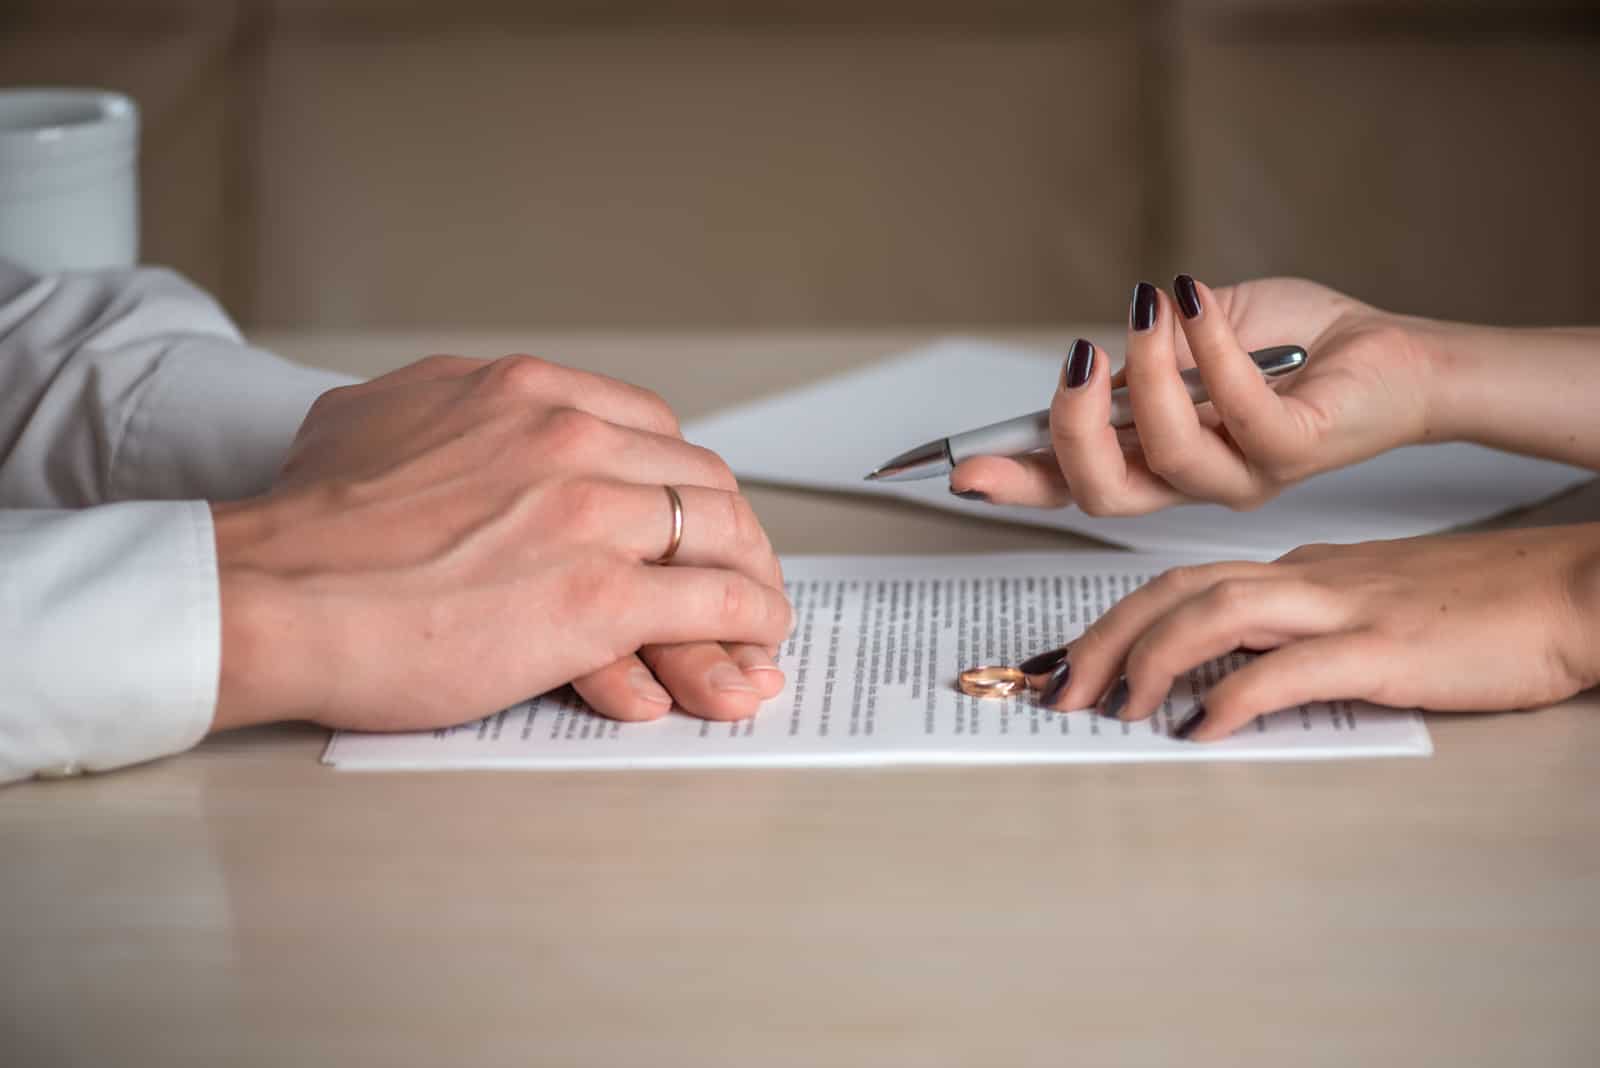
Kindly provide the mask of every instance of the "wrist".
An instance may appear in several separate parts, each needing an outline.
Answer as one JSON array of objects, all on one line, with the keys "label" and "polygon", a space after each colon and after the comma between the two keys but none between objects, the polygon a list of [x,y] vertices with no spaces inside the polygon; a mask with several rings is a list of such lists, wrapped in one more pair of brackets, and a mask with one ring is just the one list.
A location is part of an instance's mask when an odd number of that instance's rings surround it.
[{"label": "wrist", "polygon": [[1567,630],[1565,646],[1559,649],[1559,654],[1580,687],[1586,689],[1600,684],[1600,522],[1571,526],[1574,543],[1574,556],[1568,571],[1566,598],[1571,610],[1571,625]]},{"label": "wrist", "polygon": [[1455,324],[1414,316],[1380,311],[1385,329],[1393,339],[1391,347],[1411,369],[1415,388],[1417,418],[1410,444],[1434,444],[1461,439],[1462,431],[1459,419],[1460,401],[1458,396],[1461,372],[1457,365],[1459,353],[1452,341]]},{"label": "wrist", "polygon": [[271,567],[271,547],[285,526],[284,501],[263,497],[211,505],[215,533],[221,617],[221,663],[212,731],[310,716],[310,704],[303,690],[304,665],[314,662],[295,649],[306,628],[292,606],[292,586]]}]

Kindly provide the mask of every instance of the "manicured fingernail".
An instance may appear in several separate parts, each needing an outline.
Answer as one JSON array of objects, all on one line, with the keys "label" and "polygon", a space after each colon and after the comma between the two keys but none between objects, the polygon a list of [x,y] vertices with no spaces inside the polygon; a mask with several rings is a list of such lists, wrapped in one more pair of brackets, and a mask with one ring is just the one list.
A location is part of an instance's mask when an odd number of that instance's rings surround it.
[{"label": "manicured fingernail", "polygon": [[734,663],[723,661],[711,668],[706,677],[712,688],[721,692],[752,693],[758,692],[756,687]]},{"label": "manicured fingernail", "polygon": [[1202,311],[1195,282],[1191,275],[1183,274],[1178,274],[1174,281],[1174,291],[1181,311],[1185,318],[1192,319],[1197,318]]},{"label": "manicured fingernail", "polygon": [[672,704],[672,698],[668,693],[656,680],[649,670],[641,666],[631,670],[628,677],[630,685],[638,698],[651,704],[666,706]]},{"label": "manicured fingernail", "polygon": [[1172,729],[1172,737],[1181,740],[1187,740],[1194,731],[1205,721],[1207,713],[1204,705],[1197,705],[1190,714]]},{"label": "manicured fingernail", "polygon": [[1119,719],[1128,702],[1129,694],[1129,688],[1126,677],[1120,677],[1102,703],[1101,710],[1102,714],[1109,718]]},{"label": "manicured fingernail", "polygon": [[1140,281],[1134,289],[1130,313],[1130,322],[1133,330],[1141,332],[1150,329],[1155,323],[1158,305],[1156,288],[1149,283]]},{"label": "manicured fingernail", "polygon": [[1063,366],[1062,379],[1063,387],[1069,390],[1080,388],[1088,382],[1093,371],[1094,345],[1081,338],[1073,342]]},{"label": "manicured fingernail", "polygon": [[950,491],[953,495],[963,499],[988,502],[989,498],[985,492],[974,489],[970,490],[958,491],[951,487]]},{"label": "manicured fingernail", "polygon": [[1070,662],[1064,661],[1052,674],[1042,692],[1040,702],[1047,706],[1053,706],[1064,693],[1070,681],[1071,667]]},{"label": "manicured fingernail", "polygon": [[1068,652],[1064,647],[1038,654],[1023,661],[1017,668],[1025,675],[1036,676],[1054,672],[1057,667],[1066,660]]}]

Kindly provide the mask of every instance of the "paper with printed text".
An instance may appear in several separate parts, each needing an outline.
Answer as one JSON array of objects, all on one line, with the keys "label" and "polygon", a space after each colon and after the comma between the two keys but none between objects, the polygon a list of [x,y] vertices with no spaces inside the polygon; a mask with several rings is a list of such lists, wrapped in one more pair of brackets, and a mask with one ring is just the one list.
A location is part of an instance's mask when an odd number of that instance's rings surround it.
[{"label": "paper with printed text", "polygon": [[798,625],[778,656],[788,686],[749,720],[730,724],[703,721],[675,711],[659,722],[622,724],[595,715],[567,688],[461,727],[413,734],[336,733],[325,753],[324,762],[348,769],[526,768],[533,769],[1068,763],[1193,760],[1286,760],[1429,754],[1432,746],[1418,714],[1343,701],[1305,705],[1264,716],[1221,743],[1195,744],[1168,737],[1213,682],[1245,659],[1239,654],[1203,666],[1177,682],[1163,705],[1149,721],[1123,723],[1089,711],[1059,713],[1040,708],[1032,694],[1003,700],[980,700],[960,694],[953,685],[958,671],[978,664],[1011,664],[1072,639],[1116,600],[1172,565],[1192,558],[1092,551],[1088,553],[927,556],[789,557],[783,562]]}]

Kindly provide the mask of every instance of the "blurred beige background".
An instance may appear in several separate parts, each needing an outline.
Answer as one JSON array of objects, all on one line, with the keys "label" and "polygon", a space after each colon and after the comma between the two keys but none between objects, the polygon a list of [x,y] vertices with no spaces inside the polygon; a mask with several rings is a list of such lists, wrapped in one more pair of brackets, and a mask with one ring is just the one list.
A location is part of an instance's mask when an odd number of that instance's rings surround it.
[{"label": "blurred beige background", "polygon": [[1305,273],[1391,307],[1491,322],[1600,321],[1596,202],[1600,187],[1600,21],[1593,3],[1439,0],[1394,3],[1270,0],[968,0],[593,0],[326,0],[10,0],[0,14],[0,82],[107,85],[132,93],[144,108],[145,259],[178,267],[217,292],[248,326],[358,328],[458,325],[712,326],[1050,323],[1121,319],[1131,282],[1187,270],[1215,283],[1266,273]]}]

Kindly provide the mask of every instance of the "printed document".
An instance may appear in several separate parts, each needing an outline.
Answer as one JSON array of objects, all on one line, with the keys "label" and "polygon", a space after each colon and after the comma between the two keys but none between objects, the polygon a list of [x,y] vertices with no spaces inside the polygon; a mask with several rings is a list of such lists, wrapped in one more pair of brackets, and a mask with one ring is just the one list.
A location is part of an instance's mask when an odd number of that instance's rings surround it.
[{"label": "printed document", "polygon": [[653,723],[618,723],[595,715],[568,689],[545,694],[463,727],[411,734],[336,733],[325,752],[324,762],[350,769],[511,768],[555,769],[922,764],[1081,763],[1180,760],[1287,760],[1429,754],[1431,742],[1419,714],[1345,701],[1307,704],[1264,715],[1222,742],[1202,744],[1175,740],[1169,735],[1218,679],[1244,661],[1242,653],[1203,665],[1177,682],[1154,717],[1126,724],[1089,711],[1060,713],[1040,708],[1033,694],[993,701],[967,697],[954,688],[958,671],[978,665],[1011,664],[1072,639],[1120,597],[1171,566],[1194,559],[1134,554],[1091,552],[952,556],[789,557],[784,562],[789,593],[797,611],[797,629],[779,652],[788,687],[745,722],[713,724],[676,711]]},{"label": "printed document", "polygon": [[1043,510],[993,506],[952,497],[945,478],[905,483],[864,482],[865,473],[889,458],[925,442],[1046,407],[1060,372],[1061,356],[972,340],[952,339],[803,388],[734,408],[685,427],[686,437],[723,455],[739,477],[772,483],[891,496],[987,518],[1066,529],[1135,549],[1257,558],[1279,555],[1308,542],[1347,542],[1416,536],[1479,521],[1543,500],[1595,477],[1591,471],[1464,444],[1402,448],[1347,469],[1325,473],[1291,488],[1258,510],[1244,514],[1213,505],[1190,505],[1134,518],[1096,518],[1075,509]]}]

